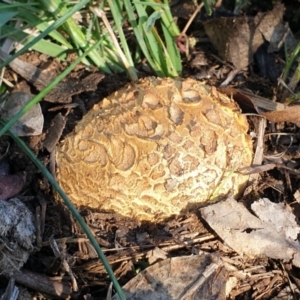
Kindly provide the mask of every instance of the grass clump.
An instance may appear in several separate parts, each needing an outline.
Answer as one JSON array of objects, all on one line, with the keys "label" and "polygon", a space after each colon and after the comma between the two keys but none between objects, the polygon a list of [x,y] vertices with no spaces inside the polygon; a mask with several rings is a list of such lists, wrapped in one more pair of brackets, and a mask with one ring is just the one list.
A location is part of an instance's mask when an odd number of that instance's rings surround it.
[{"label": "grass clump", "polygon": [[181,60],[175,39],[179,35],[179,31],[172,17],[168,0],[164,0],[159,3],[153,0],[143,1],[117,0],[119,1],[106,0],[95,6],[91,6],[89,0],[82,0],[75,5],[65,1],[57,0],[42,0],[37,3],[25,4],[20,2],[8,3],[0,3],[1,38],[8,38],[23,45],[22,52],[26,51],[30,48],[53,57],[57,57],[64,60],[69,52],[76,52],[80,57],[86,49],[99,42],[96,48],[89,53],[83,61],[87,66],[93,65],[106,73],[127,71],[132,80],[136,80],[138,76],[135,68],[137,64],[145,63],[151,68],[153,73],[158,76],[165,76],[176,77],[181,75]]}]

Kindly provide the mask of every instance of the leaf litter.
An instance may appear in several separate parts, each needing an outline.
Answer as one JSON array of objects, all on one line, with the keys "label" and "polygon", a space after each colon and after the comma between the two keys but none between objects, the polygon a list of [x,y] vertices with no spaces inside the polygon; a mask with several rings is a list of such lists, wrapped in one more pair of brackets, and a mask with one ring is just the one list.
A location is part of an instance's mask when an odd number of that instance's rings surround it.
[{"label": "leaf litter", "polygon": [[[298,266],[298,247],[295,237],[299,231],[292,210],[286,206],[272,205],[263,197],[259,210],[255,206],[250,209],[256,212],[256,217],[240,203],[232,201],[230,213],[236,217],[226,219],[224,212],[218,211],[219,219],[224,222],[220,235],[213,225],[204,227],[197,215],[190,214],[167,221],[163,224],[136,224],[131,221],[122,219],[112,214],[102,214],[95,212],[82,212],[89,225],[96,233],[99,244],[103,245],[105,252],[119,279],[129,276],[134,277],[142,259],[146,258],[154,265],[136,277],[142,283],[149,280],[152,270],[155,278],[159,278],[157,274],[172,266],[172,256],[182,257],[182,262],[173,269],[174,277],[190,275],[196,267],[192,262],[190,271],[181,272],[187,264],[188,258],[198,260],[201,273],[191,284],[181,288],[187,293],[179,295],[192,300],[192,287],[197,287],[197,282],[214,284],[219,281],[220,299],[225,299],[222,293],[226,282],[232,283],[229,289],[231,299],[251,293],[253,299],[266,299],[275,293],[279,295],[285,291],[288,285],[287,275],[288,261]],[[102,286],[107,279],[102,264],[92,259],[95,257],[90,245],[77,226],[66,212],[59,212],[48,204],[47,213],[47,230],[41,232],[43,249],[39,254],[39,262],[52,276],[63,270],[55,265],[56,258],[49,255],[49,240],[52,234],[61,233],[62,239],[56,239],[62,249],[63,256],[70,264],[81,285],[96,289]],[[292,181],[290,185],[297,186],[297,177],[286,170],[277,170],[273,163],[272,173],[263,174],[261,169],[253,175],[251,182],[257,182],[252,189],[263,195],[265,178],[275,176],[281,178],[281,183],[284,179]],[[211,85],[219,86],[230,68],[224,61],[218,67],[209,52],[204,53],[209,57],[207,64],[198,64],[194,69],[210,67]],[[291,148],[281,141],[275,145],[273,138],[262,135],[255,136],[254,140],[261,143],[258,165],[266,165],[265,148],[275,155],[277,146]],[[256,95],[246,95],[252,99],[252,105],[258,113],[264,114],[256,108],[271,112],[286,109],[287,104],[282,104],[266,99],[262,100]],[[80,82],[72,80],[68,83],[75,86],[75,94],[68,87],[60,98],[59,91],[53,98],[65,103],[76,99],[76,93],[82,103],[85,96],[81,97],[82,88],[89,80]],[[276,195],[277,201],[287,200],[283,194],[286,190],[282,183],[282,192],[276,194],[274,180],[266,194]],[[270,85],[267,85],[257,76],[254,80],[256,91],[262,83],[262,90],[271,90]],[[295,133],[295,127],[282,127],[272,124],[266,130],[281,131],[285,129]],[[222,263],[216,265],[210,253],[217,252],[222,257]],[[31,278],[42,274],[35,272],[31,273],[25,270],[18,274]],[[204,279],[204,274],[209,274],[210,264],[215,272],[211,281]],[[246,242],[242,245],[237,241],[238,246],[229,242],[235,241],[240,234]],[[46,148],[50,151],[59,138],[61,131]],[[225,280],[219,279],[217,274],[226,269]],[[25,78],[39,90],[40,86],[29,78]],[[41,184],[41,190],[47,195],[48,187]],[[290,284],[295,294],[299,293],[297,286]],[[212,262],[203,269],[203,263],[207,259]],[[59,129],[64,126],[64,120],[59,118]],[[64,289],[68,292],[59,296],[66,298],[71,289]],[[287,113],[284,121],[293,122]],[[117,234],[118,229],[123,227],[127,230],[122,230],[123,234]],[[93,92],[98,89],[98,81],[92,88]],[[46,80],[56,73],[46,73]],[[255,73],[246,79],[250,84]],[[276,216],[281,214],[282,223],[278,222]],[[270,221],[260,215],[273,216]],[[236,75],[249,75],[240,70]],[[243,57],[237,64],[246,64]],[[32,69],[39,74],[43,69]],[[99,292],[94,292],[94,298],[99,297]],[[105,287],[100,293],[102,297],[106,290]],[[46,291],[36,286],[37,291]],[[135,279],[131,285],[139,284]],[[296,214],[297,202],[293,207]],[[209,295],[201,292],[208,299]],[[271,72],[263,73],[265,77]],[[282,265],[279,260],[287,262]],[[166,282],[163,276],[161,283]],[[232,60],[224,55],[224,59]],[[278,118],[270,121],[278,122]],[[297,138],[292,146],[296,146]],[[249,246],[251,240],[254,247]],[[239,53],[234,56],[241,58]],[[245,58],[252,62],[252,58]],[[63,283],[58,280],[56,284]],[[46,164],[48,159],[44,157]],[[290,295],[289,289],[286,295]],[[49,281],[46,285],[51,286]]]},{"label": "leaf litter", "polygon": [[247,255],[253,258],[263,255],[273,259],[280,259],[286,262],[292,262],[295,266],[300,267],[300,246],[297,239],[300,228],[297,224],[295,217],[288,207],[281,203],[274,203],[267,199],[261,199],[252,203],[251,208],[257,216],[253,215],[243,204],[238,202],[231,197],[225,201],[200,209],[203,218],[225,243],[241,255]]}]

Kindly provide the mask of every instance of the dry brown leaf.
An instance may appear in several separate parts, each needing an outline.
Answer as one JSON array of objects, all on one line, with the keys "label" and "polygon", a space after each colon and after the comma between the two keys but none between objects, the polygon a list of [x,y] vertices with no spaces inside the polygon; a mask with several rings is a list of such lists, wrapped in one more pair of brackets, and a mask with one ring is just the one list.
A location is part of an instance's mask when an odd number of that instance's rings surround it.
[{"label": "dry brown leaf", "polygon": [[300,234],[300,228],[295,219],[295,216],[289,206],[283,203],[275,203],[266,198],[264,198],[254,202],[251,206],[251,208],[256,215],[260,218],[260,220],[274,228],[275,230],[283,236],[296,242],[299,232]]},{"label": "dry brown leaf", "polygon": [[[127,300],[141,299],[146,300],[172,300],[176,299],[180,300],[201,299],[212,299],[221,300],[226,299],[225,290],[226,276],[227,272],[225,268],[219,268],[220,264],[218,260],[215,264],[215,257],[207,254],[202,255],[174,257],[155,264],[149,267],[140,273],[123,287],[124,292]],[[116,294],[111,300],[118,300],[119,298]]]},{"label": "dry brown leaf", "polygon": [[[37,103],[28,111],[24,115],[18,119],[18,121],[11,126],[11,130],[18,136],[29,136],[40,135],[42,132],[44,123],[44,119],[41,108],[39,103]],[[2,119],[8,120],[17,114],[33,97],[33,96],[27,93],[19,91],[21,92],[16,92],[12,93],[2,106],[0,110],[0,114]]]},{"label": "dry brown leaf", "polygon": [[281,46],[284,35],[284,30],[282,30],[282,17],[285,9],[282,4],[277,4],[272,11],[265,13],[260,13],[253,17],[233,17],[214,19],[204,22],[204,28],[211,42],[218,51],[219,54],[224,60],[232,62],[237,69],[241,69],[249,65],[253,59],[253,55],[266,39],[272,43],[272,49],[277,49],[279,43]]},{"label": "dry brown leaf", "polygon": [[[269,219],[268,223],[265,218],[262,220],[250,213],[243,204],[238,202],[231,197],[225,201],[214,204],[200,209],[202,216],[209,225],[220,237],[227,244],[238,253],[242,255],[244,254],[254,258],[263,255],[275,259],[281,259],[285,261],[292,261],[293,264],[298,267],[300,266],[300,250],[298,242],[291,238],[295,236],[295,232],[299,232],[299,228],[296,223],[293,216],[290,211],[283,209],[280,205],[275,208],[275,204],[271,205],[268,200],[263,200],[261,207],[266,211],[264,213],[260,212],[259,215],[269,215]],[[291,224],[292,221],[294,228],[292,232],[291,227],[284,224]],[[274,208],[277,211],[274,213]]]},{"label": "dry brown leaf", "polygon": [[293,106],[287,107],[286,109],[278,111],[264,112],[260,114],[264,116],[272,123],[285,122],[290,122],[298,124],[300,123],[300,105],[295,105]]},{"label": "dry brown leaf", "polygon": [[249,112],[247,113],[254,112],[259,113],[263,111],[281,111],[285,109],[287,107],[284,104],[272,101],[268,99],[254,94],[243,90],[238,90],[234,88],[230,87],[222,87],[217,89],[219,90],[219,91],[234,99],[239,105],[243,110],[245,112]]}]

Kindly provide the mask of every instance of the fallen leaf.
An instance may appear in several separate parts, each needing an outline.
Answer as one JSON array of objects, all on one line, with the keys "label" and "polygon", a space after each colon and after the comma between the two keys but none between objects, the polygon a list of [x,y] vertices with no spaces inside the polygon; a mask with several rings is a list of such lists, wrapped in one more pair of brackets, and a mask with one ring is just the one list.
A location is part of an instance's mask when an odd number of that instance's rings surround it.
[{"label": "fallen leaf", "polygon": [[149,251],[146,256],[150,265],[154,264],[154,263],[162,260],[167,259],[167,255],[169,255],[165,251],[157,247],[153,248],[155,249]]},{"label": "fallen leaf", "polygon": [[[282,227],[279,233],[277,230],[279,228],[269,222],[265,222],[249,212],[244,205],[231,198],[230,198],[225,201],[214,204],[200,209],[202,216],[209,225],[219,236],[227,244],[238,253],[241,255],[246,255],[253,258],[264,255],[274,259],[281,259],[284,261],[291,261],[295,266],[300,267],[300,251],[298,242],[286,236],[291,236],[291,234],[283,234],[282,230],[286,230]],[[290,218],[290,212],[279,218]],[[277,213],[272,215],[275,223],[277,220]],[[283,213],[282,208],[279,213]]]},{"label": "fallen leaf", "polygon": [[277,111],[265,112],[261,113],[261,115],[265,116],[269,121],[273,123],[284,122],[290,122],[298,124],[300,124],[300,105],[296,105],[285,108],[284,110]]},{"label": "fallen leaf", "polygon": [[[19,136],[29,136],[40,135],[43,129],[44,119],[41,108],[39,103],[35,105],[20,118],[18,120],[11,128],[12,132]],[[2,119],[7,120],[11,119],[15,115],[32,99],[32,95],[24,92],[16,92],[11,94],[9,98],[4,103],[0,110],[0,114]]]},{"label": "fallen leaf", "polygon": [[[284,26],[279,26],[282,22],[282,17],[285,9],[283,4],[278,4],[272,9],[274,10],[264,13],[259,13],[254,17],[227,17],[217,18],[204,22],[204,28],[211,42],[217,50],[223,60],[232,62],[237,69],[242,69],[250,64],[253,59],[253,55],[259,47],[263,44],[266,39],[272,43],[272,49],[277,49],[280,42],[282,46],[282,40],[284,36]],[[273,38],[276,33],[276,37],[274,40]]]},{"label": "fallen leaf", "polygon": [[296,218],[289,206],[283,203],[275,203],[266,198],[264,198],[254,202],[251,206],[251,208],[255,213],[264,223],[269,225],[275,229],[278,233],[287,238],[296,241],[299,233],[300,233],[300,228],[296,221]]},{"label": "fallen leaf", "polygon": [[[225,299],[225,284],[227,279],[226,274],[228,274],[226,268],[219,268],[220,264],[214,262],[214,256],[207,254],[176,257],[167,259],[153,265],[144,270],[126,284],[122,289],[127,300],[141,299],[146,300],[164,300],[183,299],[187,300],[198,299],[214,299],[218,300]],[[118,295],[115,295],[111,300],[119,300]]]},{"label": "fallen leaf", "polygon": [[245,112],[250,113],[254,112],[263,114],[262,111],[283,111],[286,107],[286,105],[281,103],[275,102],[268,99],[243,90],[238,90],[234,88],[230,87],[221,87],[217,89],[222,93],[226,94],[228,97],[232,97],[239,105],[243,110]]}]

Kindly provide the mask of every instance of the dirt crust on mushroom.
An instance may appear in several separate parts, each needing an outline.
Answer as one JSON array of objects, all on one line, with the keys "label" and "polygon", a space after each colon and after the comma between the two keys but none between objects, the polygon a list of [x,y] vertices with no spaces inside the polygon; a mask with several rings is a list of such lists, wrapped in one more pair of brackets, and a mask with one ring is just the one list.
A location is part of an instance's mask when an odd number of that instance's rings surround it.
[{"label": "dirt crust on mushroom", "polygon": [[87,208],[117,213],[140,220],[157,221],[175,214],[180,214],[206,204],[223,199],[230,194],[237,195],[245,185],[247,177],[234,172],[239,168],[251,165],[252,155],[252,144],[247,134],[248,124],[245,116],[240,113],[239,109],[231,99],[205,84],[192,79],[165,79],[150,77],[136,83],[132,83],[114,93],[92,108],[76,126],[75,130],[60,143],[56,150],[57,180],[75,205],[81,208]]}]

